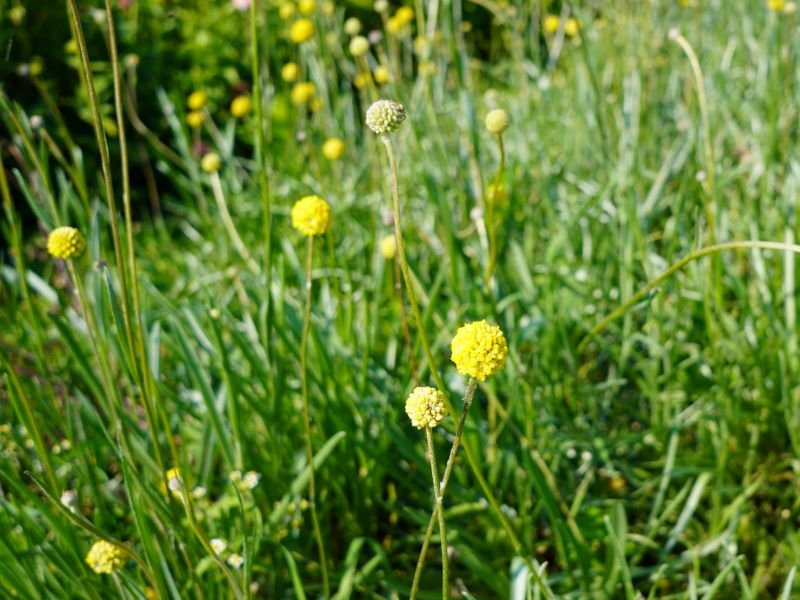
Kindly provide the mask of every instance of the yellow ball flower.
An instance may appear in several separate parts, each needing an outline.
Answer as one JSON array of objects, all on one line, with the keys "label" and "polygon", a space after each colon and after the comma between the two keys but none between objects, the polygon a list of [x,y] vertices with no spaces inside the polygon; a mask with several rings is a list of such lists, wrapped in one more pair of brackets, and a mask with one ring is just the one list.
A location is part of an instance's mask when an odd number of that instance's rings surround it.
[{"label": "yellow ball flower", "polygon": [[405,410],[411,421],[413,426],[419,429],[427,427],[434,427],[440,423],[447,414],[444,399],[444,395],[437,389],[430,387],[416,387],[408,397],[405,404]]},{"label": "yellow ball flower", "polygon": [[577,19],[570,18],[566,21],[564,29],[565,33],[568,37],[574,37],[578,34],[579,26]]},{"label": "yellow ball flower", "polygon": [[287,20],[293,17],[296,11],[295,6],[292,2],[282,2],[279,7],[279,15],[283,20]]},{"label": "yellow ball flower", "polygon": [[325,233],[330,223],[330,208],[328,203],[320,197],[316,195],[310,195],[302,198],[295,203],[291,210],[291,218],[292,226],[306,236],[318,236]]},{"label": "yellow ball flower", "polygon": [[389,81],[390,77],[389,71],[387,67],[383,65],[380,65],[374,69],[373,75],[375,82],[379,84],[385,84]]},{"label": "yellow ball flower", "polygon": [[366,37],[360,36],[356,36],[351,39],[349,46],[349,50],[351,54],[355,57],[360,57],[365,55],[369,50],[369,42]]},{"label": "yellow ball flower", "polygon": [[459,373],[483,381],[488,377],[494,374],[503,367],[508,351],[506,339],[501,329],[497,326],[490,325],[484,320],[463,325],[457,332],[451,342],[451,359],[455,364]]},{"label": "yellow ball flower", "polygon": [[486,115],[485,122],[486,129],[491,133],[498,135],[500,135],[505,132],[509,125],[509,115],[504,109],[493,109]]},{"label": "yellow ball flower", "polygon": [[204,121],[204,113],[201,111],[192,111],[188,113],[186,120],[190,128],[196,129],[201,127]]},{"label": "yellow ball flower", "polygon": [[386,25],[386,31],[391,34],[397,34],[402,31],[405,24],[399,19],[395,16],[387,18]]},{"label": "yellow ball flower", "polygon": [[219,171],[221,167],[221,159],[218,153],[213,152],[209,152],[202,157],[201,162],[201,166],[203,170],[207,173],[211,173]]},{"label": "yellow ball flower", "polygon": [[309,41],[314,36],[315,30],[313,22],[309,19],[305,18],[301,18],[294,22],[290,27],[289,36],[292,42],[299,44]]},{"label": "yellow ball flower", "polygon": [[127,561],[128,557],[128,553],[123,549],[104,540],[96,541],[85,558],[85,561],[96,574],[110,574],[121,569]]},{"label": "yellow ball flower", "polygon": [[410,23],[414,20],[414,11],[411,7],[407,6],[401,6],[396,12],[394,16],[402,25],[406,25]]},{"label": "yellow ball flower", "polygon": [[329,160],[333,161],[338,160],[345,154],[345,145],[344,141],[336,137],[327,139],[323,144],[322,149],[323,156]]},{"label": "yellow ball flower", "polygon": [[231,103],[230,110],[233,117],[238,118],[246,116],[252,108],[252,102],[249,96],[245,95],[236,96]]},{"label": "yellow ball flower", "polygon": [[406,117],[404,106],[397,102],[390,100],[383,99],[375,102],[368,108],[366,115],[366,124],[375,134],[382,135],[396,131],[399,127]]},{"label": "yellow ball flower", "polygon": [[63,226],[55,229],[49,234],[47,242],[47,250],[55,258],[64,260],[80,256],[84,251],[86,247],[86,241],[84,237],[78,229],[71,227]]},{"label": "yellow ball flower", "polygon": [[306,15],[310,15],[315,11],[316,7],[316,0],[300,0],[298,3],[298,7],[301,14]]},{"label": "yellow ball flower", "polygon": [[327,16],[331,15],[335,12],[336,6],[334,2],[329,0],[322,3],[322,13]]},{"label": "yellow ball flower", "polygon": [[299,82],[294,85],[291,92],[291,95],[293,103],[298,106],[303,105],[310,101],[313,97],[315,93],[315,85],[310,82]]},{"label": "yellow ball flower", "polygon": [[391,234],[386,236],[380,241],[379,246],[380,251],[385,260],[390,261],[396,256],[397,246],[395,234]]},{"label": "yellow ball flower", "polygon": [[549,15],[544,19],[543,26],[544,32],[547,34],[554,34],[558,30],[560,23],[560,18],[556,15]]},{"label": "yellow ball flower", "polygon": [[359,19],[355,17],[349,17],[344,23],[344,30],[346,34],[351,36],[355,36],[359,34],[361,30],[361,23]]},{"label": "yellow ball flower", "polygon": [[200,110],[205,107],[208,101],[208,97],[207,92],[200,90],[194,92],[188,97],[187,101],[188,107],[192,110]]},{"label": "yellow ball flower", "polygon": [[777,11],[781,11],[784,9],[785,1],[783,0],[768,0],[767,5],[770,10]]},{"label": "yellow ball flower", "polygon": [[363,74],[359,74],[354,77],[353,83],[356,88],[360,90],[366,87],[367,83],[367,77]]},{"label": "yellow ball flower", "polygon": [[284,65],[281,70],[281,77],[284,81],[289,82],[294,82],[297,78],[299,70],[298,65],[293,62],[289,62]]}]

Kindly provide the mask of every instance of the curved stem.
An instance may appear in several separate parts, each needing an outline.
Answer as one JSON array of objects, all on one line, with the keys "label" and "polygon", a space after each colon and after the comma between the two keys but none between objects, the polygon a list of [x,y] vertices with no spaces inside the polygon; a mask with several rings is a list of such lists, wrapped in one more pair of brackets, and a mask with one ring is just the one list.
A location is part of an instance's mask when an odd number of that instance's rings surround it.
[{"label": "curved stem", "polygon": [[[399,185],[397,175],[397,166],[390,138],[382,134],[381,140],[385,148],[390,168],[390,173],[398,257],[405,282],[413,315],[417,325],[418,333],[429,368],[437,387],[444,395],[447,409],[450,414],[456,413],[438,369],[432,355],[413,287],[405,254],[402,233],[399,204]],[[530,558],[525,551],[515,531],[503,513],[486,480],[480,471],[480,467],[468,443],[463,441],[464,452],[471,470],[478,481],[492,511],[510,539],[515,552],[520,556],[527,566],[532,578],[538,584],[546,599],[550,597],[548,589],[543,582]]]},{"label": "curved stem", "polygon": [[218,172],[211,172],[210,178],[215,198],[223,224],[236,249],[247,265],[252,272],[257,273],[259,269],[257,264],[252,258],[245,244],[239,235],[228,209],[227,204],[219,176]]},{"label": "curved stem", "polygon": [[425,431],[432,477],[434,498],[435,506],[434,504],[433,514],[438,516],[442,562],[442,594],[444,600],[449,599],[449,566],[445,516],[442,507],[443,499],[439,482],[438,468],[433,439],[433,435],[431,427],[426,427]]},{"label": "curved stem", "polygon": [[307,236],[306,284],[305,305],[300,351],[301,369],[301,381],[303,408],[305,447],[306,458],[309,469],[309,505],[315,539],[317,544],[321,571],[323,582],[323,591],[325,599],[330,597],[330,590],[327,569],[325,551],[316,510],[316,484],[312,442],[308,387],[307,364],[307,350],[311,316],[313,264],[313,236]]},{"label": "curved stem", "polygon": [[751,248],[760,249],[784,251],[800,254],[800,245],[768,241],[749,240],[745,241],[729,242],[708,246],[694,251],[675,263],[649,282],[627,301],[618,307],[594,326],[586,335],[578,346],[577,352],[581,353],[592,338],[611,322],[618,318],[660,284],[694,260],[726,250],[745,249]]}]

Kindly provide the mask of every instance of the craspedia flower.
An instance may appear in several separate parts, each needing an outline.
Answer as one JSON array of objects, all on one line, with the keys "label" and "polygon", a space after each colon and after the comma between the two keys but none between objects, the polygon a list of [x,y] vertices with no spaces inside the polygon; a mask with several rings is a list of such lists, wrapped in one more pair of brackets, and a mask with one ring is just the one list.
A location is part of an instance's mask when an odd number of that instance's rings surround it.
[{"label": "craspedia flower", "polygon": [[496,135],[500,135],[505,132],[509,125],[509,114],[503,109],[493,109],[486,115],[485,124],[486,129],[491,133]]},{"label": "craspedia flower", "polygon": [[361,30],[361,23],[359,19],[355,17],[349,17],[344,23],[344,30],[347,35],[354,36],[359,34]]},{"label": "craspedia flower", "polygon": [[191,128],[196,129],[201,127],[204,121],[204,113],[201,111],[192,111],[188,113],[186,119],[187,123]]},{"label": "craspedia flower", "polygon": [[329,160],[333,161],[338,160],[345,154],[345,145],[344,141],[336,137],[327,139],[323,144],[322,149],[323,156]]},{"label": "craspedia flower", "polygon": [[64,260],[79,256],[84,252],[86,245],[86,241],[84,237],[77,228],[63,226],[55,229],[49,234],[47,242],[47,250],[53,257]]},{"label": "craspedia flower", "polygon": [[767,5],[770,10],[777,11],[783,11],[785,3],[784,0],[767,0]]},{"label": "craspedia flower", "polygon": [[316,195],[310,195],[302,198],[295,203],[291,210],[291,218],[292,226],[306,236],[318,236],[325,233],[330,223],[330,208],[328,203],[320,197]]},{"label": "craspedia flower", "polygon": [[294,82],[297,78],[299,70],[297,64],[293,62],[289,62],[282,66],[281,73],[281,77],[284,81],[289,82]]},{"label": "craspedia flower", "polygon": [[394,233],[386,236],[380,241],[379,246],[380,251],[385,260],[391,260],[395,257],[397,249],[397,244],[396,239]]},{"label": "craspedia flower", "polygon": [[397,130],[406,117],[404,106],[397,102],[390,100],[382,99],[373,103],[368,109],[366,115],[366,124],[373,132],[379,135],[387,134]]},{"label": "craspedia flower", "polygon": [[316,31],[313,23],[310,19],[302,18],[294,22],[291,26],[289,32],[289,36],[292,42],[299,44],[303,43],[311,39]]},{"label": "craspedia flower", "polygon": [[315,11],[316,7],[316,0],[299,0],[298,7],[301,14],[307,15],[311,14]]},{"label": "craspedia flower", "polygon": [[85,561],[96,574],[110,574],[122,568],[127,561],[128,553],[123,549],[104,540],[96,541],[85,558]]},{"label": "craspedia flower", "polygon": [[206,106],[208,99],[207,92],[200,90],[194,92],[189,96],[187,100],[187,104],[191,110],[200,110]]},{"label": "craspedia flower", "polygon": [[230,111],[233,117],[238,118],[246,116],[252,108],[252,102],[249,96],[245,95],[239,95],[232,100],[230,108]]},{"label": "craspedia flower", "polygon": [[295,5],[291,2],[282,2],[279,7],[279,14],[282,19],[287,20],[294,16],[295,12]]},{"label": "craspedia flower", "polygon": [[451,343],[451,359],[455,364],[459,373],[484,381],[503,367],[508,351],[506,339],[500,327],[495,325],[490,325],[484,320],[466,324],[459,328]]},{"label": "craspedia flower", "polygon": [[313,98],[316,91],[315,85],[310,82],[298,82],[292,87],[291,94],[292,101],[295,105],[300,106],[306,104]]},{"label": "craspedia flower", "polygon": [[204,172],[210,173],[217,172],[221,167],[221,159],[218,153],[213,152],[209,152],[202,157],[201,162],[201,166]]},{"label": "craspedia flower", "polygon": [[427,427],[434,427],[440,423],[446,415],[444,396],[439,390],[431,387],[416,387],[411,393],[407,399],[405,405],[405,410],[411,421],[413,426],[420,429]]},{"label": "craspedia flower", "polygon": [[390,77],[389,71],[387,67],[383,65],[378,65],[374,70],[373,75],[375,82],[381,85],[386,83],[389,81]]},{"label": "craspedia flower", "polygon": [[365,37],[357,35],[350,40],[349,46],[349,50],[351,54],[355,57],[360,57],[365,55],[369,50],[369,41]]}]

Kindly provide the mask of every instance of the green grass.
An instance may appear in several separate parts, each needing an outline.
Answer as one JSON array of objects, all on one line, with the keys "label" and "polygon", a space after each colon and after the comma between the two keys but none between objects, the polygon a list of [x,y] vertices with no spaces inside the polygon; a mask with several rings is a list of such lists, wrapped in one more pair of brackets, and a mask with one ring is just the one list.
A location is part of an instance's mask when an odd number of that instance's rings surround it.
[{"label": "green grass", "polygon": [[[639,298],[633,296],[672,265],[706,244],[756,240],[794,243],[798,236],[798,17],[770,12],[762,1],[679,2],[472,3],[440,2],[433,75],[416,75],[412,38],[384,38],[369,60],[385,54],[395,77],[379,93],[404,103],[409,117],[392,139],[398,160],[405,246],[434,360],[456,409],[468,383],[450,361],[449,342],[460,324],[484,318],[504,329],[511,350],[504,370],[478,386],[463,437],[494,499],[487,496],[461,448],[444,500],[452,592],[466,598],[793,598],[799,554],[800,386],[794,252],[733,248],[690,261]],[[155,2],[141,2],[140,12],[116,11],[124,91],[145,111],[125,111],[134,223],[125,224],[119,135],[108,137],[117,214],[110,213],[96,140],[81,118],[92,122],[85,88],[74,70],[74,99],[56,99],[58,115],[27,91],[0,84],[5,247],[0,275],[0,372],[0,572],[0,596],[26,598],[144,598],[146,587],[166,598],[270,598],[320,598],[324,589],[307,499],[310,471],[305,457],[300,348],[305,305],[305,241],[290,225],[289,208],[301,195],[321,194],[333,207],[332,228],[316,244],[307,368],[318,512],[333,598],[407,598],[433,501],[424,433],[411,427],[403,403],[414,385],[435,385],[396,265],[382,257],[377,244],[393,231],[388,170],[380,142],[362,123],[371,92],[351,85],[357,70],[340,23],[353,13],[379,26],[369,7],[338,6],[333,16],[316,9],[316,40],[299,48],[289,43],[275,6],[257,9],[264,108],[263,171],[256,156],[256,113],[236,122],[228,115],[229,68],[249,80],[250,52],[230,57],[229,47],[249,47],[250,16],[213,2],[178,8],[188,37],[181,50],[203,68],[154,83],[123,58],[137,51],[149,65],[172,57],[148,50],[146,32],[174,27]],[[493,285],[485,285],[490,242],[480,205],[501,159],[482,118],[495,106],[507,109],[512,124],[504,136],[507,201],[495,206],[497,254]],[[72,262],[96,321],[95,352],[73,277],[45,252],[45,234],[58,224],[77,226],[89,240],[86,256]],[[200,139],[222,156],[221,184],[235,227],[258,268],[249,268],[221,220],[211,181],[191,148]],[[81,1],[102,116],[116,118],[107,46]],[[129,544],[138,557],[113,576],[94,574],[83,561],[87,551],[98,538]],[[296,60],[323,99],[318,112],[293,106],[279,67]],[[675,26],[698,55],[707,98],[709,137],[705,137],[695,80],[685,51],[667,36]],[[570,9],[581,25],[581,41],[539,33],[542,15]],[[420,599],[441,597],[441,557],[435,532],[422,576]],[[186,127],[186,95],[199,86],[211,91],[206,123],[199,132]],[[441,472],[455,432],[455,414],[433,432]],[[192,509],[167,492],[164,469],[180,467]],[[330,135],[346,140],[346,156],[336,163],[322,158],[321,144]],[[212,537],[245,559],[238,570],[207,552]],[[258,486],[241,491],[230,482],[231,470],[260,472]],[[65,489],[77,492],[74,514],[58,502]],[[491,506],[495,498],[519,542],[519,549]],[[525,560],[538,568],[548,590],[529,578]],[[266,257],[264,206],[269,206],[270,257]],[[115,258],[112,226],[120,226],[119,258]],[[157,91],[137,97],[137,81]],[[0,15],[4,38],[15,26]],[[132,233],[136,273],[126,243]],[[198,49],[197,31],[211,37]],[[35,81],[48,87],[48,70]]]}]

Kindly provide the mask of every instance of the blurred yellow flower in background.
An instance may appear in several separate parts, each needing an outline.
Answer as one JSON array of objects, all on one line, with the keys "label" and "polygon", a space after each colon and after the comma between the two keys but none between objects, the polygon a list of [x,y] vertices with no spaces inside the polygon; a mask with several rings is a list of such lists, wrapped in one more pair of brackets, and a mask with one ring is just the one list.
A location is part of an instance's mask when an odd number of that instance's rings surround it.
[{"label": "blurred yellow flower in background", "polygon": [[323,155],[329,160],[333,161],[338,160],[345,154],[345,144],[343,140],[337,137],[333,137],[328,139],[323,143],[322,150]]},{"label": "blurred yellow flower in background", "polygon": [[233,117],[238,118],[246,116],[252,108],[252,102],[249,96],[245,95],[236,96],[231,103],[230,110]]},{"label": "blurred yellow flower in background", "polygon": [[299,69],[297,64],[293,62],[289,62],[284,65],[281,70],[281,77],[284,81],[289,82],[294,82],[297,78]]},{"label": "blurred yellow flower in background", "polygon": [[315,30],[313,22],[309,19],[305,18],[301,18],[294,22],[290,27],[289,36],[292,42],[299,44],[309,41],[314,36]]},{"label": "blurred yellow flower in background", "polygon": [[192,110],[200,110],[205,107],[208,101],[208,96],[206,92],[201,90],[192,92],[187,100],[188,107]]}]

